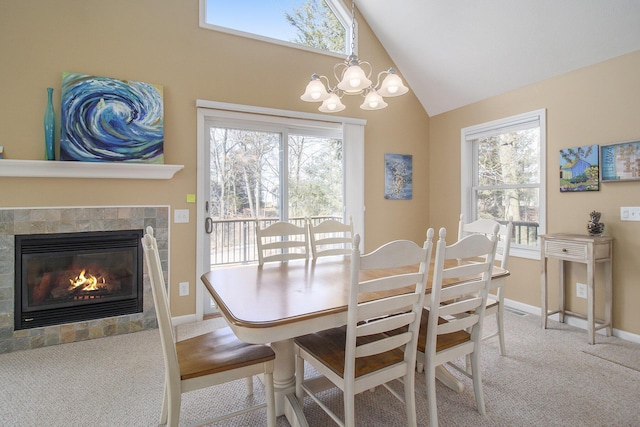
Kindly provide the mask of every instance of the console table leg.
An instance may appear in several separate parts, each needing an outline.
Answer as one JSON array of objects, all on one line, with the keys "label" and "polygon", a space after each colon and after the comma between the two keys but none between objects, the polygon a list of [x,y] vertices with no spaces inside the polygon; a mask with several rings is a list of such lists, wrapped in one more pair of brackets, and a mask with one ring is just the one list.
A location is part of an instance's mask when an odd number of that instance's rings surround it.
[{"label": "console table leg", "polygon": [[605,286],[605,312],[604,316],[605,324],[607,324],[606,331],[607,336],[612,336],[612,298],[613,300],[612,291],[612,262],[610,261],[605,263],[604,262]]},{"label": "console table leg", "polygon": [[594,286],[594,270],[593,265],[590,261],[587,265],[587,328],[589,340],[589,344],[595,344],[595,309]]}]

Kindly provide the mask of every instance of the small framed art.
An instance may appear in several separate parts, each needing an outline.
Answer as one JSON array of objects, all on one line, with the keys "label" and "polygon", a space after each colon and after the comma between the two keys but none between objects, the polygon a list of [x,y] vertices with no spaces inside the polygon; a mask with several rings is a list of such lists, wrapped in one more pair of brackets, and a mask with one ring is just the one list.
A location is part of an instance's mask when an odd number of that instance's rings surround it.
[{"label": "small framed art", "polygon": [[602,169],[601,178],[602,182],[610,182],[635,181],[640,180],[640,141],[634,141],[605,145],[601,146],[601,153]]},{"label": "small framed art", "polygon": [[560,191],[564,192],[599,191],[599,156],[598,145],[593,145],[562,149],[560,151]]},{"label": "small framed art", "polygon": [[385,153],[385,189],[384,198],[390,200],[408,200],[412,199],[412,155]]}]

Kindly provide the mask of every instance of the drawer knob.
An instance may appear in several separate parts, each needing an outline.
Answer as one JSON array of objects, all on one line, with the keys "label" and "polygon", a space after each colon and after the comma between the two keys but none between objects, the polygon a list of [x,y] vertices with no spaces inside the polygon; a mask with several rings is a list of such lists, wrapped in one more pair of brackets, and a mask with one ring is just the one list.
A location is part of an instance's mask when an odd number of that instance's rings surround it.
[{"label": "drawer knob", "polygon": [[562,252],[566,253],[568,251],[566,250],[568,249],[564,248],[563,247]]}]

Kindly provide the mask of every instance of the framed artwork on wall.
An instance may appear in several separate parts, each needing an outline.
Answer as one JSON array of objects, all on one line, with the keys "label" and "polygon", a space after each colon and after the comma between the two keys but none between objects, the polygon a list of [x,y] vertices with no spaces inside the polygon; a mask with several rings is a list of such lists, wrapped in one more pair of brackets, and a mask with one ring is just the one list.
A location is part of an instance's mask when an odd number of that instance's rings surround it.
[{"label": "framed artwork on wall", "polygon": [[564,192],[599,191],[599,156],[598,145],[590,145],[564,149],[560,149],[560,191]]},{"label": "framed artwork on wall", "polygon": [[65,72],[62,77],[62,90],[60,154],[60,160],[72,161],[107,162],[164,163],[163,145],[164,140],[163,86],[146,83]]},{"label": "framed artwork on wall", "polygon": [[385,153],[385,183],[384,198],[390,200],[408,200],[412,199],[412,155],[397,154]]},{"label": "framed artwork on wall", "polygon": [[640,180],[640,141],[634,141],[605,145],[601,146],[601,155],[602,167],[601,178],[602,182],[610,182],[633,181]]}]

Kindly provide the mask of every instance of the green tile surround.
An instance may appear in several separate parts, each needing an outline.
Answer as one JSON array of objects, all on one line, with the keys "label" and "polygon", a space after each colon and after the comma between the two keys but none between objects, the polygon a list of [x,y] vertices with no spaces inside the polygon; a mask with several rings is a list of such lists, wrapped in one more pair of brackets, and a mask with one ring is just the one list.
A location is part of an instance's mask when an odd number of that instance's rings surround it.
[{"label": "green tile surround", "polygon": [[14,331],[14,250],[16,234],[58,233],[113,230],[144,229],[148,226],[153,226],[158,243],[165,278],[168,276],[168,240],[169,206],[109,206],[99,207],[10,208],[0,208],[0,354],[23,350],[135,332],[157,327],[155,312],[148,275],[144,273],[143,312],[129,315],[24,330]]}]

